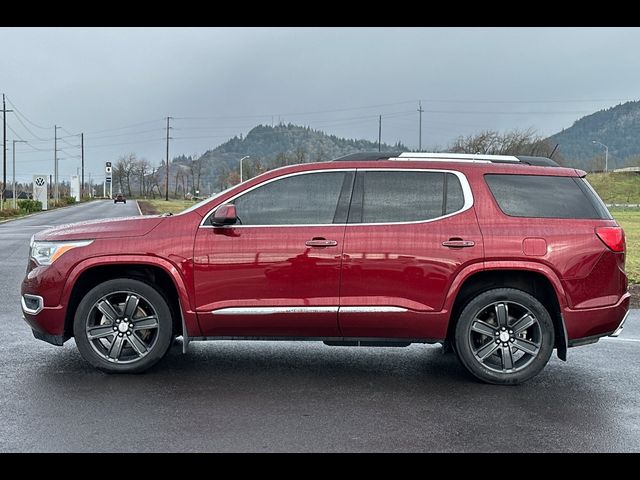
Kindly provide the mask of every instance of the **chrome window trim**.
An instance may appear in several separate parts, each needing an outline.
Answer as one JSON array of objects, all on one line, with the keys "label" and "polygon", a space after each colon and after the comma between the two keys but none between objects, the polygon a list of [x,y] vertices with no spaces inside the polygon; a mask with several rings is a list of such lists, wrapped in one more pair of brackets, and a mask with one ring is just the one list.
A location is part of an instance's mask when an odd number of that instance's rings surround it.
[{"label": "chrome window trim", "polygon": [[[463,173],[455,170],[445,169],[419,168],[357,168],[313,170],[291,173],[286,175],[275,177],[252,187],[237,194],[213,208],[205,214],[198,228],[260,228],[305,227],[341,227],[348,226],[352,227],[361,226],[390,225],[399,225],[428,223],[441,220],[464,212],[468,210],[473,206],[474,202],[473,194],[467,178]],[[205,223],[210,216],[214,213],[216,209],[255,189],[274,181],[298,175],[329,172],[337,172],[370,171],[401,171],[448,173],[454,174],[460,182],[463,191],[464,203],[462,208],[454,212],[430,219],[422,220],[398,222],[355,223],[303,224],[261,225],[238,225],[216,226]]]},{"label": "chrome window trim", "polygon": [[[29,294],[25,294],[21,296],[21,305],[23,312],[32,315],[36,315],[40,313],[44,308],[44,304],[43,297],[36,295]],[[38,302],[38,308],[34,310],[27,307],[25,301],[25,297],[32,299],[36,299]]]},{"label": "chrome window trim", "polygon": [[409,311],[405,308],[392,306],[284,306],[282,307],[226,307],[210,311],[214,315],[258,315],[281,314],[321,313],[404,313]]}]

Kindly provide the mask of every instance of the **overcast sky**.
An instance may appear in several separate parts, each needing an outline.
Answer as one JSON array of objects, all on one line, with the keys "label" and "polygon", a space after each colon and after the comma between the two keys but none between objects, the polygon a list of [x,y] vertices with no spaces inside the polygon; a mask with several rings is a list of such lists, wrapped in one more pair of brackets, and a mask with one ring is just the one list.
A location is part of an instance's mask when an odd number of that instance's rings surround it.
[{"label": "overcast sky", "polygon": [[[165,116],[174,116],[170,155],[201,153],[261,123],[284,121],[308,126],[341,136],[377,140],[378,114],[382,114],[382,141],[389,143],[400,141],[413,148],[418,148],[418,99],[423,105],[423,149],[444,148],[454,137],[484,129],[536,128],[541,135],[552,134],[588,113],[640,97],[640,28],[0,28],[3,59],[0,68],[0,93],[5,93],[16,113],[8,113],[8,147],[18,137],[30,142],[17,147],[17,179],[30,181],[32,173],[53,173],[53,124],[60,125],[60,175],[67,178],[79,165],[79,138],[71,135],[85,131],[86,172],[91,172],[94,181],[102,182],[105,161],[114,161],[122,154],[133,152],[157,165],[165,156]],[[12,153],[9,149],[7,171],[10,179]]]}]

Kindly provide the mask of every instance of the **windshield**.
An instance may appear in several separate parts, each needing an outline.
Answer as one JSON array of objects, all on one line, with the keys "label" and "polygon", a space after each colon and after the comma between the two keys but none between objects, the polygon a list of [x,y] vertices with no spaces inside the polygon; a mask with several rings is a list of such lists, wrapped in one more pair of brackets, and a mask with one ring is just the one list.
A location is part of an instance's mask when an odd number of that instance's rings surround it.
[{"label": "windshield", "polygon": [[183,214],[188,213],[210,202],[211,202],[225,194],[237,185],[234,185],[216,194],[201,201],[196,203],[187,209],[179,213],[178,216]]}]

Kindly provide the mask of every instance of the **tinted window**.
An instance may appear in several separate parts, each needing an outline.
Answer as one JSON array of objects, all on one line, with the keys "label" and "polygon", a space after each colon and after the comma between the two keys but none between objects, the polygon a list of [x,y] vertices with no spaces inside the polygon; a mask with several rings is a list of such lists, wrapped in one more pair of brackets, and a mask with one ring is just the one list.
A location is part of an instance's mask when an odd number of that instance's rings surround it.
[{"label": "tinted window", "polygon": [[332,224],[334,220],[343,183],[350,185],[345,177],[354,175],[350,172],[320,172],[292,176],[273,181],[257,188],[237,198],[233,202],[236,206],[237,213],[240,225],[275,225],[298,224]]},{"label": "tinted window", "polygon": [[[386,223],[429,220],[463,208],[464,200],[458,178],[454,175],[437,172],[396,171],[367,171],[359,172],[349,217],[349,223]],[[447,204],[444,200],[445,174],[447,181]]]},{"label": "tinted window", "polygon": [[464,204],[464,198],[461,184],[457,176],[451,173],[447,173],[445,179],[446,183],[445,187],[447,193],[446,197],[445,214],[453,213],[463,208]]},{"label": "tinted window", "polygon": [[593,194],[587,194],[588,188],[579,178],[569,177],[518,175],[489,174],[485,176],[486,181],[495,198],[503,212],[508,215],[522,217],[561,218],[576,218],[591,219],[610,218],[607,211],[594,203]]}]

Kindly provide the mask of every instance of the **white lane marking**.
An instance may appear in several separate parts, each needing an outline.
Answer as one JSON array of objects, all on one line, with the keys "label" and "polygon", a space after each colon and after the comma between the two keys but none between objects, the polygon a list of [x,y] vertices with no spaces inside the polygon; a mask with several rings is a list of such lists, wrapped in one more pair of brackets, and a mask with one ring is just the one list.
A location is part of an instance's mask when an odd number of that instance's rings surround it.
[{"label": "white lane marking", "polygon": [[619,341],[636,342],[640,342],[640,338],[633,338],[613,337],[604,337],[601,339],[605,340],[609,340],[613,341],[615,340]]},{"label": "white lane marking", "polygon": [[142,216],[143,215],[140,208],[138,201],[136,199],[135,203],[136,201],[136,205],[140,216]]}]

